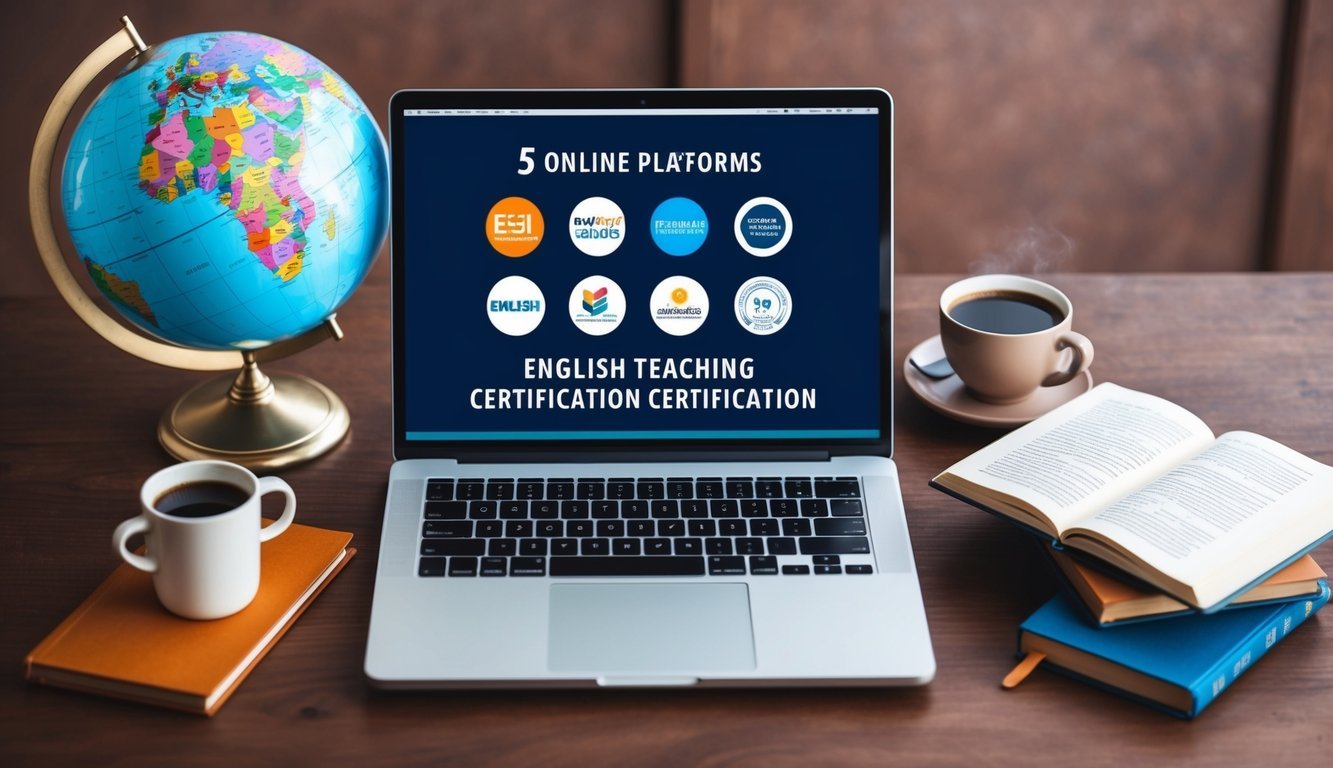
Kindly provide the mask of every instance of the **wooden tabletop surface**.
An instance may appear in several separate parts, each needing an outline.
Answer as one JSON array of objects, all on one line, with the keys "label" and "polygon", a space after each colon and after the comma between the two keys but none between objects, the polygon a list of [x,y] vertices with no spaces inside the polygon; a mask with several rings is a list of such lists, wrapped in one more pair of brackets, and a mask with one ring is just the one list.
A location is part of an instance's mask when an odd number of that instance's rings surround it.
[{"label": "wooden tabletop surface", "polygon": [[[1262,659],[1196,721],[1184,722],[1041,670],[1015,691],[1001,691],[998,681],[1013,663],[1015,625],[1058,588],[1033,541],[1014,529],[926,487],[931,475],[1001,434],[958,424],[923,408],[904,387],[901,370],[906,350],[935,331],[935,301],[950,276],[903,276],[896,286],[896,457],[939,670],[932,685],[913,689],[840,690],[489,692],[377,693],[361,674],[388,466],[391,462],[387,264],[382,261],[339,317],[348,336],[270,366],[314,376],[342,395],[352,411],[353,435],[330,456],[283,474],[298,494],[303,522],[352,531],[360,553],[212,719],[26,684],[20,671],[24,655],[117,566],[108,539],[117,522],[136,513],[136,487],[169,460],[154,441],[156,419],[170,400],[206,375],[162,369],[126,356],[95,337],[56,297],[0,298],[0,582],[4,589],[0,646],[0,764],[298,764],[747,765],[1143,763],[1252,764],[1276,759],[1285,764],[1326,764],[1333,739],[1333,616],[1317,616]],[[1244,428],[1260,432],[1329,464],[1333,456],[1333,274],[1048,275],[1076,304],[1074,327],[1094,340],[1094,376],[1167,397],[1194,411],[1217,431]],[[1333,568],[1333,543],[1314,554]]]}]

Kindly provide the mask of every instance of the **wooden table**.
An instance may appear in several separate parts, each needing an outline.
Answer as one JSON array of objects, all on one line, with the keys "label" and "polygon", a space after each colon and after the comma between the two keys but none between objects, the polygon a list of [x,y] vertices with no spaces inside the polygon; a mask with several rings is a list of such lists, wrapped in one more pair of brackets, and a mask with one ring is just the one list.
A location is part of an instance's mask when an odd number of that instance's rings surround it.
[{"label": "wooden table", "polygon": [[[159,410],[202,375],[160,369],[127,357],[95,338],[57,298],[0,299],[0,581],[4,586],[0,659],[10,672],[0,677],[0,764],[167,764],[322,763],[754,765],[1069,763],[1118,765],[1145,762],[1327,764],[1333,721],[1333,615],[1318,616],[1263,659],[1195,722],[1183,722],[1040,670],[1017,691],[1003,692],[997,682],[1013,663],[1014,626],[1056,589],[1055,579],[1026,535],[926,487],[929,476],[999,435],[996,431],[959,425],[924,409],[902,385],[903,354],[935,329],[934,302],[949,276],[903,277],[897,285],[897,450],[911,533],[940,671],[932,685],[918,689],[854,690],[382,693],[366,686],[361,670],[390,450],[387,265],[383,262],[340,316],[348,337],[271,366],[313,375],[340,393],[353,411],[353,435],[335,454],[284,474],[298,492],[302,521],[353,531],[360,553],[213,720],[30,685],[21,680],[21,658],[117,565],[108,540],[115,523],[134,514],[137,484],[169,460],[153,440]],[[1333,463],[1333,275],[1197,275],[1052,276],[1078,307],[1074,326],[1095,340],[1095,376],[1165,396],[1195,411],[1218,432],[1239,427],[1260,431],[1322,461]],[[1333,567],[1333,544],[1315,553]]]}]

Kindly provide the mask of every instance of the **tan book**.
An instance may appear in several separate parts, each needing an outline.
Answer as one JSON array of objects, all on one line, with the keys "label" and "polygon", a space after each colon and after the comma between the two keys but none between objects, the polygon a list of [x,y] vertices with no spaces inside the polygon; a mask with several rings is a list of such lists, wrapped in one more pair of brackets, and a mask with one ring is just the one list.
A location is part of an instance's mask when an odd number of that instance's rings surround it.
[{"label": "tan book", "polygon": [[1300,557],[1333,534],[1333,469],[1261,435],[1237,430],[1216,436],[1196,415],[1162,398],[1104,383],[954,464],[931,481],[932,486],[1021,525],[1069,549],[1087,553],[1199,610],[1214,611]]},{"label": "tan book", "polygon": [[[1048,543],[1046,551],[1096,621],[1103,626],[1131,621],[1180,615],[1195,612],[1190,606],[1164,593],[1137,585],[1083,562],[1078,558],[1051,548]],[[1321,580],[1327,579],[1327,574],[1310,555],[1305,555],[1232,601],[1228,607],[1250,606],[1261,603],[1317,597],[1322,589]]]},{"label": "tan book", "polygon": [[34,682],[169,707],[211,716],[355,552],[349,533],[295,524],[280,536],[262,544],[260,590],[252,603],[235,615],[211,621],[188,620],[168,612],[157,599],[150,575],[123,563],[68,617],[29,654],[25,661],[25,676]]}]

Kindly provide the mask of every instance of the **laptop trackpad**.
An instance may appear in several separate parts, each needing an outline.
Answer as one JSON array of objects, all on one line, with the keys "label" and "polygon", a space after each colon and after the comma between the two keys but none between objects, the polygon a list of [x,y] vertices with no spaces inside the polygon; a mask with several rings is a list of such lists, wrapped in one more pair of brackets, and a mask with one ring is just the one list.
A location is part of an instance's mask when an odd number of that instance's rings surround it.
[{"label": "laptop trackpad", "polygon": [[551,587],[548,661],[551,670],[599,673],[608,672],[656,673],[734,670],[751,670],[756,666],[747,586],[743,584],[558,584]]}]

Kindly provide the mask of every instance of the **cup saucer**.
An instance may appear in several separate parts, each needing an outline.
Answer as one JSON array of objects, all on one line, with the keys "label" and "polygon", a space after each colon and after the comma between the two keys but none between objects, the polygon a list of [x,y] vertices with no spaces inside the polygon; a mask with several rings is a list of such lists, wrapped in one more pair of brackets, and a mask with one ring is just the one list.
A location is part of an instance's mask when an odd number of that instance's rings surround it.
[{"label": "cup saucer", "polygon": [[969,393],[957,374],[943,379],[931,379],[916,369],[909,361],[915,359],[928,362],[944,357],[940,337],[936,335],[922,342],[912,349],[904,363],[903,370],[909,389],[928,407],[946,416],[965,423],[988,427],[1012,427],[1024,424],[1090,390],[1094,384],[1091,372],[1085,371],[1064,385],[1039,388],[1032,396],[1021,402],[1012,404],[991,404],[976,399]]}]

